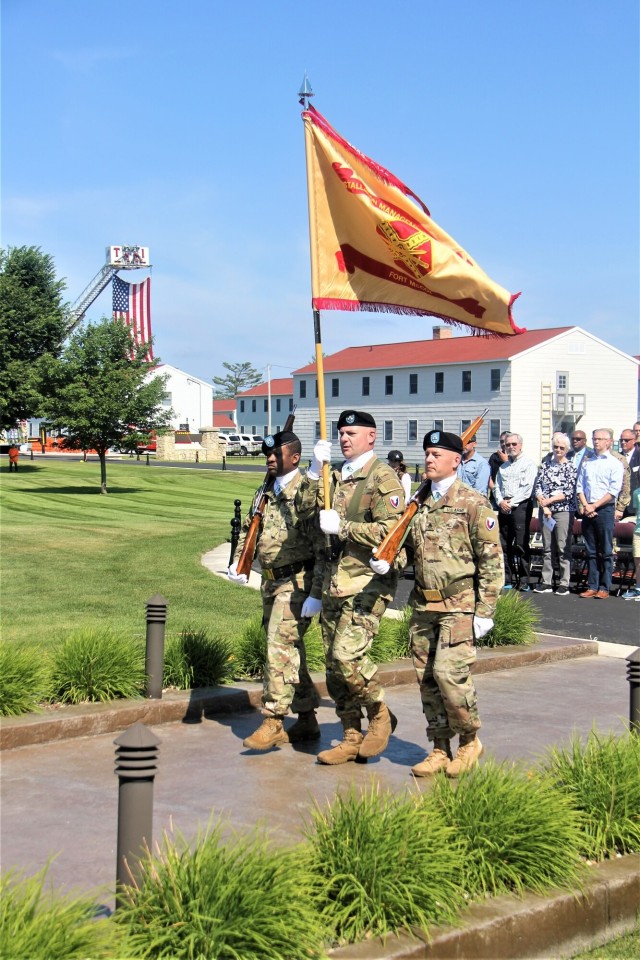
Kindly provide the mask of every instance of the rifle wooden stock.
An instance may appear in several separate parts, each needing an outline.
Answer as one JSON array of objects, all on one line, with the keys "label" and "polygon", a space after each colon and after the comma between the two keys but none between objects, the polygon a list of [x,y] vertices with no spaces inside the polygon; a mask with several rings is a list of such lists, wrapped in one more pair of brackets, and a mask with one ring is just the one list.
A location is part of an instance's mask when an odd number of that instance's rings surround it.
[{"label": "rifle wooden stock", "polygon": [[[403,514],[378,547],[373,549],[372,553],[377,560],[384,560],[392,564],[399,550],[411,522],[421,505],[430,493],[431,481],[425,479],[410,499]],[[461,438],[464,446],[477,431],[482,424],[489,408],[485,408],[482,414],[476,418],[462,434]]]},{"label": "rifle wooden stock", "polygon": [[[266,505],[268,492],[273,488],[273,480],[267,471],[254,511],[236,567],[237,574],[243,574],[248,577],[253,563],[259,530]],[[288,416],[284,428],[284,433],[292,430],[295,418],[295,406]]]}]

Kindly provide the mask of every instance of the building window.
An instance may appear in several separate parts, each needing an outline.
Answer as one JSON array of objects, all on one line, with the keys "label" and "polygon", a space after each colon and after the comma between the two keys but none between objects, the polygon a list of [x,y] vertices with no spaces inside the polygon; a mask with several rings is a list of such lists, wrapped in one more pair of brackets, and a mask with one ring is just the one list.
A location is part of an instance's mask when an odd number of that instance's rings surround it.
[{"label": "building window", "polygon": [[315,440],[321,439],[320,438],[320,423],[319,421],[315,421],[315,427],[314,432]]},{"label": "building window", "polygon": [[471,370],[462,371],[462,392],[471,392]]},{"label": "building window", "polygon": [[331,393],[332,397],[339,397],[339,378],[332,378],[331,385]]},{"label": "building window", "polygon": [[307,387],[306,380],[301,380],[299,384],[299,394],[300,398],[306,398],[307,393],[306,388]]},{"label": "building window", "polygon": [[268,402],[268,398],[265,398],[264,401],[264,412],[268,412],[269,406]]},{"label": "building window", "polygon": [[490,419],[489,442],[499,442],[501,432],[501,423],[500,419]]},{"label": "building window", "polygon": [[292,413],[294,404],[293,403],[293,398],[289,398],[288,407],[290,413],[291,411]]},{"label": "building window", "polygon": [[240,402],[240,412],[243,413],[245,412],[245,402],[246,401],[242,400]]},{"label": "building window", "polygon": [[245,426],[244,424],[240,424],[239,428],[238,428],[240,433],[244,433],[245,431]]},{"label": "building window", "polygon": [[557,391],[567,391],[568,387],[568,372],[564,371],[557,371],[556,376]]},{"label": "building window", "polygon": [[362,396],[370,396],[370,376],[362,376]]},{"label": "building window", "polygon": [[251,428],[251,434],[256,434],[256,426],[254,423]]},{"label": "building window", "polygon": [[281,413],[281,400],[279,397],[275,402],[275,408],[277,413]]},{"label": "building window", "polygon": [[408,429],[407,438],[409,442],[413,442],[417,441],[417,437],[418,421],[414,419],[410,419],[408,422]]},{"label": "building window", "polygon": [[314,383],[314,394],[315,398],[318,398],[318,383],[317,379]]},{"label": "building window", "polygon": [[331,421],[331,439],[333,443],[339,440],[339,437],[337,421]]},{"label": "building window", "polygon": [[172,394],[169,392],[165,392],[162,397],[162,406],[167,408],[171,407],[172,403]]},{"label": "building window", "polygon": [[471,423],[471,420],[467,419],[460,421],[460,436],[466,430],[468,429]]},{"label": "building window", "polygon": [[433,430],[437,430],[442,431],[444,430],[444,421],[442,420],[434,420],[433,423]]},{"label": "building window", "polygon": [[444,393],[444,371],[438,371],[433,375],[435,376],[434,387],[434,393]]},{"label": "building window", "polygon": [[263,427],[262,435],[263,437],[267,435],[269,431],[268,424],[264,424]]},{"label": "building window", "polygon": [[389,396],[393,394],[393,375],[385,375],[385,395]]},{"label": "building window", "polygon": [[255,399],[251,400],[252,406],[251,408],[252,412],[256,412],[257,408],[257,403]]},{"label": "building window", "polygon": [[414,394],[414,395],[418,393],[418,374],[414,373],[409,375],[409,394]]},{"label": "building window", "polygon": [[491,391],[496,392],[500,392],[501,380],[501,373],[500,369],[491,369]]},{"label": "building window", "polygon": [[393,439],[393,420],[384,420],[384,441],[391,442]]}]

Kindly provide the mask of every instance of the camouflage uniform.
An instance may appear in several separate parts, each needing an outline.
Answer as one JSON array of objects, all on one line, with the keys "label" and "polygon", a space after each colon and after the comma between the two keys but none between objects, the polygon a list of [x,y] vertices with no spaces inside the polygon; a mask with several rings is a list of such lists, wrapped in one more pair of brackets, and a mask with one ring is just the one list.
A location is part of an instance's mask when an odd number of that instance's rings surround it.
[{"label": "camouflage uniform", "polygon": [[437,503],[430,496],[414,518],[410,533],[415,553],[416,582],[409,601],[413,611],[410,627],[411,648],[430,740],[449,740],[457,734],[471,734],[480,728],[475,689],[470,670],[476,656],[473,634],[473,616],[492,618],[504,581],[503,559],[497,519],[487,499],[476,491],[456,480]]},{"label": "camouflage uniform", "polygon": [[[320,702],[308,670],[303,638],[312,620],[301,616],[302,605],[308,596],[321,600],[324,568],[323,550],[324,540],[314,518],[303,521],[295,509],[295,499],[301,479],[299,472],[279,494],[268,493],[256,549],[256,556],[262,568],[261,594],[263,605],[263,621],[267,635],[267,651],[262,700],[264,714],[281,718],[291,709],[294,714],[314,710]],[[251,519],[250,513],[244,522],[234,560],[239,558]]]},{"label": "camouflage uniform", "polygon": [[[336,705],[336,713],[345,726],[359,726],[363,708],[384,701],[376,664],[368,656],[382,616],[394,595],[397,583],[397,571],[402,565],[402,555],[386,577],[375,575],[369,566],[372,548],[379,545],[404,510],[404,493],[398,476],[390,466],[373,457],[344,481],[340,471],[333,471],[331,479],[331,504],[341,517],[339,534],[333,538],[335,550],[325,565],[321,622],[326,665],[327,688]],[[298,502],[302,515],[311,516],[323,505],[321,482],[307,477],[301,482]]]}]

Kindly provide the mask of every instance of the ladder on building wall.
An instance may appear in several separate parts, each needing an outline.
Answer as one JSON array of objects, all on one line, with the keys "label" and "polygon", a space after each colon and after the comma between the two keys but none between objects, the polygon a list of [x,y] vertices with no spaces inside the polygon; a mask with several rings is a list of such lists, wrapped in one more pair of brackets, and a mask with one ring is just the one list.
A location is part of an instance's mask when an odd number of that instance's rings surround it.
[{"label": "ladder on building wall", "polygon": [[553,429],[553,400],[552,385],[549,383],[541,383],[541,390],[540,427],[540,446],[539,459],[541,460],[551,449]]}]

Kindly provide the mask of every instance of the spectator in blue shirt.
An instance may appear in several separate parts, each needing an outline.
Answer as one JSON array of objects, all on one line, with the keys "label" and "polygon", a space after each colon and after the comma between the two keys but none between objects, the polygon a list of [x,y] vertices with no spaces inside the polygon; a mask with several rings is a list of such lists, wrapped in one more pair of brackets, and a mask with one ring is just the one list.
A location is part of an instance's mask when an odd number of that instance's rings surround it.
[{"label": "spectator in blue shirt", "polygon": [[624,479],[623,464],[612,456],[610,452],[613,440],[613,430],[602,428],[594,431],[592,436],[595,458],[589,460],[583,459],[578,475],[576,490],[579,512],[582,518],[582,535],[587,552],[588,570],[587,589],[579,595],[583,598],[593,598],[604,599],[609,597],[612,583],[613,569],[613,537],[615,518],[615,507]]},{"label": "spectator in blue shirt", "polygon": [[463,449],[462,459],[457,469],[457,476],[464,483],[487,497],[491,472],[489,462],[476,451],[477,440],[475,435],[467,441]]}]

